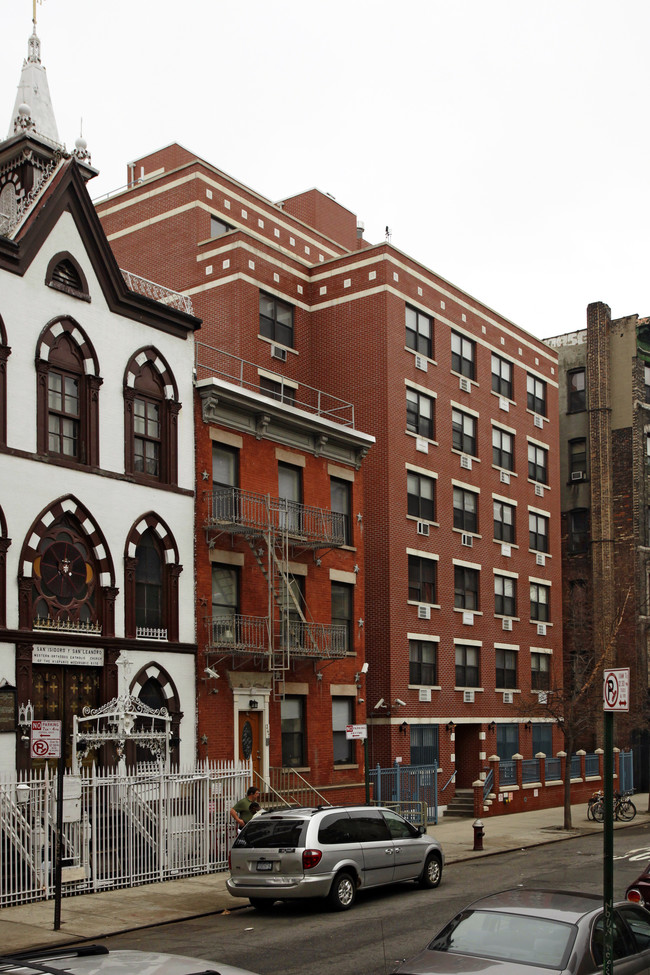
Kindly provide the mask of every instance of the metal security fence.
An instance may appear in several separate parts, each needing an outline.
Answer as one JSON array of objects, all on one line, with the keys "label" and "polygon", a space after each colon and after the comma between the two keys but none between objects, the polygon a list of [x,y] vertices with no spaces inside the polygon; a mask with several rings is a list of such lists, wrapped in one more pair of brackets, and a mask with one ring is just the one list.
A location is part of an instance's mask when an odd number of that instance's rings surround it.
[{"label": "metal security fence", "polygon": [[[167,773],[160,767],[122,771],[90,769],[78,777],[66,772],[64,779],[62,854],[64,895],[124,887],[185,876],[205,874],[225,869],[235,830],[228,810],[244,795],[254,776],[249,763],[206,763],[198,768]],[[0,777],[0,908],[53,897],[57,808],[56,777],[46,768],[25,777]]]},{"label": "metal security fence", "polygon": [[434,763],[430,765],[414,766],[405,766],[400,764],[387,768],[376,767],[370,770],[370,781],[373,787],[374,800],[379,804],[401,804],[403,808],[407,808],[409,803],[417,806],[418,814],[420,816],[420,803],[427,813],[426,822],[437,824],[438,787],[437,782],[438,764]]}]

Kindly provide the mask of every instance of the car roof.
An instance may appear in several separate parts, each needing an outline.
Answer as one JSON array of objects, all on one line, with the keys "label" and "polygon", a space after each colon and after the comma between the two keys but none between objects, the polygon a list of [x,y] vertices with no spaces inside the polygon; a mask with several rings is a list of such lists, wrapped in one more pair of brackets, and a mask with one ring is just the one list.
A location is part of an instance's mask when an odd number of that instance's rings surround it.
[{"label": "car roof", "polygon": [[586,915],[599,911],[603,906],[603,895],[573,891],[530,889],[518,887],[490,894],[470,904],[467,910],[495,911],[535,916],[575,923]]},{"label": "car roof", "polygon": [[194,957],[157,952],[133,950],[92,951],[93,945],[90,951],[73,947],[68,950],[40,951],[14,959],[0,957],[0,971],[14,975],[39,975],[44,970],[54,975],[130,975],[136,972],[145,972],[149,975],[255,975],[250,971],[222,963]]},{"label": "car roof", "polygon": [[357,805],[344,805],[334,806],[327,805],[312,807],[292,807],[264,810],[264,816],[278,816],[290,818],[304,818],[311,817],[319,813],[328,813],[358,811],[377,811],[388,808],[376,805],[369,806],[362,804]]}]

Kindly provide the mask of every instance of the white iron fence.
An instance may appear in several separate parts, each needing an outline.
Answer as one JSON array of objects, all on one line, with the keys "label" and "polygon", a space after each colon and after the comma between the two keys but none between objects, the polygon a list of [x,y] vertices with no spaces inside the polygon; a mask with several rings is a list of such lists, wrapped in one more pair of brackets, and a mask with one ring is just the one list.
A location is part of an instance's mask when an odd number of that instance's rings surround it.
[{"label": "white iron fence", "polygon": [[[167,773],[157,766],[144,770],[84,770],[80,777],[66,772],[64,779],[62,864],[63,893],[72,894],[130,886],[185,876],[205,874],[225,869],[235,830],[228,810],[244,795],[254,776],[249,763],[205,763],[194,769]],[[55,824],[57,820],[56,774],[45,769],[22,776],[0,776],[0,908],[54,897]]]}]

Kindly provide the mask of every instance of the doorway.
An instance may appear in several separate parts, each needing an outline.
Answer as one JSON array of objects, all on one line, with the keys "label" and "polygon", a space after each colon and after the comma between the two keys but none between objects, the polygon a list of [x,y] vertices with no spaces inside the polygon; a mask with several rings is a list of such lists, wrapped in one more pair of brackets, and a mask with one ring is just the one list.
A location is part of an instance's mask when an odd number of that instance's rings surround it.
[{"label": "doorway", "polygon": [[262,711],[240,711],[238,717],[239,731],[238,735],[239,745],[239,760],[246,760],[251,759],[254,772],[261,777],[262,767],[261,744],[261,727]]}]

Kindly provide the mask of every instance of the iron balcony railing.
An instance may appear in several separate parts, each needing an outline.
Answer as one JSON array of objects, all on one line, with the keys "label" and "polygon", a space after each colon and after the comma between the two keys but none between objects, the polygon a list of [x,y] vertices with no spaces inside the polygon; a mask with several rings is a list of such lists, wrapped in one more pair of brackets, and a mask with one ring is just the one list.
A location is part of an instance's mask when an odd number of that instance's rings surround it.
[{"label": "iron balcony railing", "polygon": [[[328,658],[328,659],[345,657],[348,651],[348,631],[346,626],[341,624],[327,624],[291,620],[275,639],[278,649],[286,649],[293,655],[305,657]],[[253,617],[236,614],[208,617],[205,622],[208,633],[208,645],[211,649],[242,654],[252,654],[269,653],[269,620],[265,617]],[[284,640],[288,640],[286,647]]]},{"label": "iron balcony railing", "polygon": [[278,372],[277,379],[277,390],[273,391],[260,388],[259,365],[240,358],[220,349],[216,349],[199,342],[195,342],[195,367],[197,380],[208,379],[214,377],[266,397],[348,427],[354,427],[354,404],[326,392],[292,380],[291,385],[283,386],[283,376]]},{"label": "iron balcony railing", "polygon": [[205,527],[229,531],[234,534],[257,535],[270,531],[275,534],[286,533],[292,541],[303,546],[316,546],[339,547],[346,544],[346,517],[343,513],[257,493],[234,487],[224,487],[207,493],[208,511]]}]

